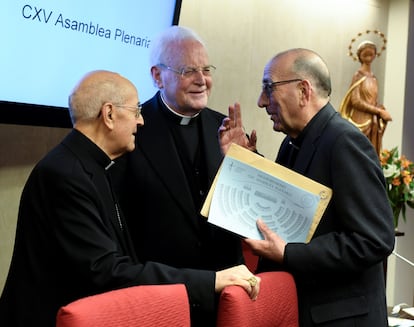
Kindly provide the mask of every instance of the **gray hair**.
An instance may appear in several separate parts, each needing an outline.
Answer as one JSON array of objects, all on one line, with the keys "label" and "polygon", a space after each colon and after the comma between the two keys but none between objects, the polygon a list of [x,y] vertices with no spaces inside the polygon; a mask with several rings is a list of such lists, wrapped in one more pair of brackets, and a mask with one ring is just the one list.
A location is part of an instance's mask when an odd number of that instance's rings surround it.
[{"label": "gray hair", "polygon": [[198,42],[205,47],[205,44],[198,34],[192,30],[186,27],[178,26],[173,25],[164,31],[159,35],[151,42],[150,51],[150,65],[155,66],[161,63],[168,63],[170,54],[171,47],[178,43],[182,41],[189,40],[193,40]]},{"label": "gray hair", "polygon": [[103,70],[99,70],[97,71],[93,71],[85,75],[71,93],[68,100],[70,117],[73,125],[78,121],[94,119],[98,116],[103,104],[107,102],[111,102],[115,104],[120,104],[125,103],[131,89],[125,87],[125,81],[128,81],[117,73]]},{"label": "gray hair", "polygon": [[308,49],[297,48],[289,50],[285,53],[295,53],[296,55],[291,68],[292,72],[296,74],[298,77],[308,79],[311,81],[318,95],[325,98],[330,96],[331,92],[331,80],[329,70],[326,63],[320,56],[320,55],[313,51]]}]

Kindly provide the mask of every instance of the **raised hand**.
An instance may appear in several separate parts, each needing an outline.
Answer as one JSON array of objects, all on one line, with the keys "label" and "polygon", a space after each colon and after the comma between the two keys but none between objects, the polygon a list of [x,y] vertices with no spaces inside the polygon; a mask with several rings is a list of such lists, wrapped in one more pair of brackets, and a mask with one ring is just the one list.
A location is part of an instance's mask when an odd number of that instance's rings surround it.
[{"label": "raised hand", "polygon": [[236,102],[235,104],[229,106],[229,112],[228,117],[224,118],[222,124],[218,130],[220,143],[223,154],[226,154],[231,144],[234,143],[246,148],[252,151],[256,151],[256,145],[257,137],[255,129],[252,131],[249,137],[247,136],[245,131],[243,127],[241,113],[240,104]]}]

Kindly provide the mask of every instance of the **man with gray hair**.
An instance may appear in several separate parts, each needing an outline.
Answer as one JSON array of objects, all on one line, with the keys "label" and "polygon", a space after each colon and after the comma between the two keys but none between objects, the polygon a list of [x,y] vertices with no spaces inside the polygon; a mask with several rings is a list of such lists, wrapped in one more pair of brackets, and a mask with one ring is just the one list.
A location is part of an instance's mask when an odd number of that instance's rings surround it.
[{"label": "man with gray hair", "polygon": [[185,27],[171,26],[161,33],[151,44],[151,74],[154,83],[159,90],[150,100],[143,104],[142,113],[146,123],[138,132],[135,150],[122,158],[127,168],[116,181],[119,186],[121,203],[130,227],[131,237],[139,258],[144,261],[156,261],[176,267],[183,267],[201,270],[197,275],[209,288],[199,289],[199,299],[190,297],[191,315],[196,326],[215,326],[215,310],[218,293],[211,292],[214,287],[214,274],[206,275],[202,271],[215,271],[244,263],[243,259],[240,238],[230,233],[209,224],[206,219],[200,215],[200,210],[223,157],[218,138],[217,132],[225,115],[206,107],[211,92],[213,81],[212,77],[216,68],[210,62],[205,44],[195,32]]}]

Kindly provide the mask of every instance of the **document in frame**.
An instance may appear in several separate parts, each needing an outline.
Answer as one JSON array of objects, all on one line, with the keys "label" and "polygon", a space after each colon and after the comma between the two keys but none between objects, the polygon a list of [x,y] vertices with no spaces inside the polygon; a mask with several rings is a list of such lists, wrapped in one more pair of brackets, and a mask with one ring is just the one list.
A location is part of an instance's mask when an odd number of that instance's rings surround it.
[{"label": "document in frame", "polygon": [[238,146],[233,144],[224,159],[206,200],[201,213],[208,218],[208,222],[247,238],[258,239],[264,239],[256,225],[256,220],[260,218],[274,231],[287,242],[309,242],[332,195],[331,189],[293,171]]}]

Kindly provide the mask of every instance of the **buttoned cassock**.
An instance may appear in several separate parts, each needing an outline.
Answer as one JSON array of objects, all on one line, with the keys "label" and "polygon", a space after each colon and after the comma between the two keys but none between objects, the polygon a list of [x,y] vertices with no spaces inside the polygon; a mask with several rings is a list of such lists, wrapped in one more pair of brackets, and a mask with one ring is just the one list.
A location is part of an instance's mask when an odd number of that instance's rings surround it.
[{"label": "buttoned cassock", "polygon": [[149,262],[142,263],[137,260],[129,239],[127,227],[117,212],[108,177],[111,170],[117,165],[112,165],[110,158],[90,140],[74,129],[61,143],[36,165],[25,186],[20,204],[15,247],[8,277],[0,301],[0,326],[15,327],[37,326],[48,327],[55,326],[55,317],[59,307],[82,297],[106,291],[134,285],[149,284],[185,283],[191,291],[193,300],[201,302],[203,298],[199,294],[205,291],[206,285],[214,291],[214,273],[206,271],[180,270],[159,263]]},{"label": "buttoned cassock", "polygon": [[[176,267],[215,271],[230,267],[243,262],[240,238],[208,223],[206,219],[200,215],[201,204],[215,176],[223,158],[218,139],[218,129],[225,115],[204,107],[193,124],[197,124],[196,135],[199,140],[199,162],[193,165],[185,162],[184,154],[187,140],[183,140],[179,128],[194,128],[189,126],[178,126],[176,121],[171,121],[171,114],[165,106],[158,93],[143,105],[142,112],[144,124],[137,133],[135,150],[120,159],[118,163],[127,167],[125,171],[118,171],[117,183],[124,212],[128,222],[136,253],[141,261],[156,261]],[[214,291],[214,277],[202,289],[189,290],[192,317],[200,316],[199,321],[212,316],[216,302]],[[191,295],[195,292],[204,299],[200,301]],[[194,182],[198,177],[202,182]]]}]

